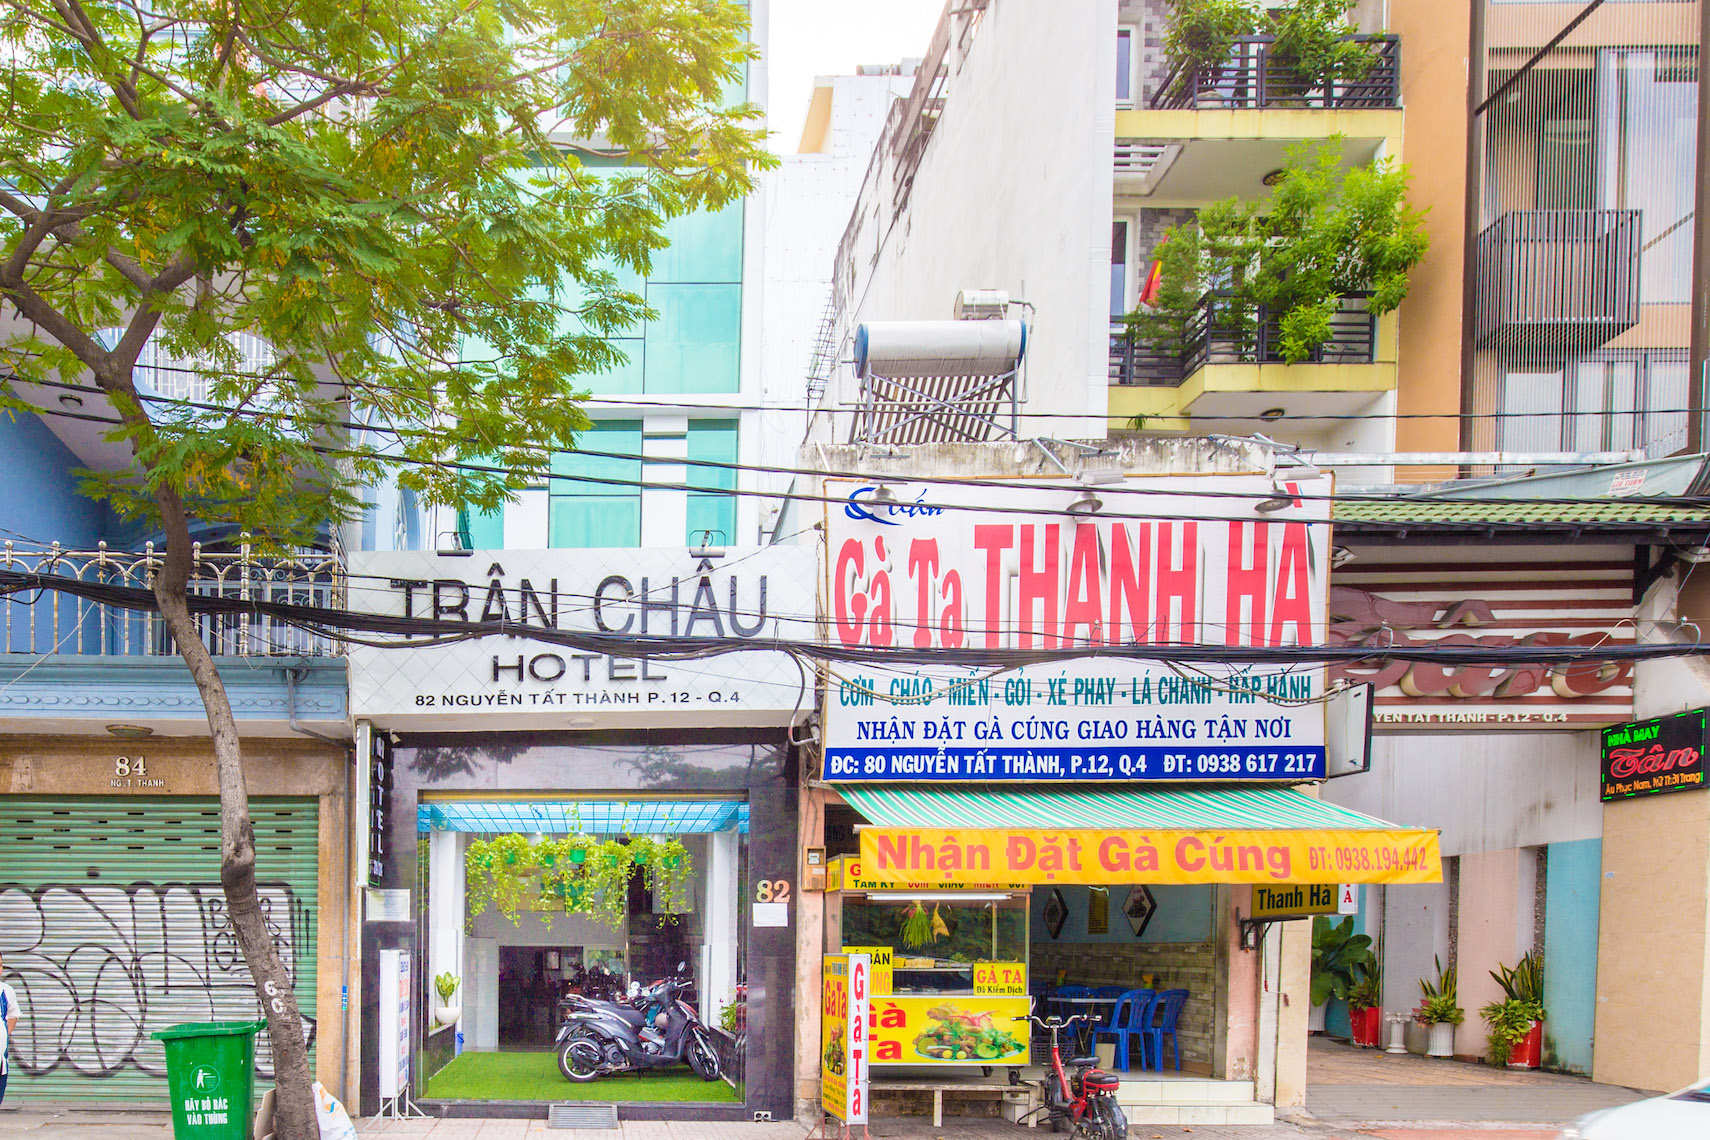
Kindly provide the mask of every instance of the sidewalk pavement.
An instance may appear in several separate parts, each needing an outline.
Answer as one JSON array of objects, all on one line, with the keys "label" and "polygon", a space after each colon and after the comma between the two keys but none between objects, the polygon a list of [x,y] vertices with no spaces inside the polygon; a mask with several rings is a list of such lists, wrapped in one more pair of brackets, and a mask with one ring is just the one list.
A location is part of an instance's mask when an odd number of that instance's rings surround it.
[{"label": "sidewalk pavement", "polygon": [[[1307,1111],[1291,1122],[1243,1126],[1134,1126],[1130,1140],[1555,1140],[1561,1125],[1586,1112],[1643,1098],[1650,1093],[1594,1083],[1584,1077],[1494,1069],[1486,1066],[1412,1056],[1392,1056],[1315,1037],[1309,1050]],[[397,1137],[401,1140],[744,1140],[804,1140],[810,1129],[806,1123],[626,1121],[616,1130],[549,1130],[543,1120],[452,1118],[401,1121],[373,1117],[357,1122],[361,1137]],[[172,1140],[168,1116],[158,1112],[31,1111],[6,1106],[0,1109],[0,1140]],[[881,1118],[869,1126],[868,1135],[876,1140],[1044,1140],[1045,1130],[1025,1130],[994,1118],[950,1118],[939,1128],[922,1118]]]},{"label": "sidewalk pavement", "polygon": [[[396,1137],[400,1140],[725,1140],[805,1140],[809,1127],[799,1123],[624,1122],[617,1130],[548,1130],[545,1121],[460,1118],[405,1121],[370,1118],[357,1121],[359,1137]],[[1300,1123],[1238,1126],[1137,1126],[1131,1129],[1131,1140],[1556,1140],[1557,1130],[1509,1129],[1498,1127],[1398,1128],[1376,1125],[1357,1128],[1307,1120]],[[0,1140],[171,1140],[172,1133],[162,1114],[73,1112],[46,1113],[0,1110]],[[1051,1135],[1047,1130],[1027,1131],[997,1119],[949,1119],[939,1128],[921,1118],[884,1118],[869,1127],[871,1140],[1020,1140]]]},{"label": "sidewalk pavement", "polygon": [[1585,1113],[1646,1098],[1656,1093],[1591,1082],[1583,1077],[1537,1071],[1500,1069],[1486,1065],[1361,1049],[1324,1038],[1310,1039],[1306,1106],[1311,1115],[1328,1125],[1371,1125],[1375,1122],[1475,1122],[1558,1127]]}]

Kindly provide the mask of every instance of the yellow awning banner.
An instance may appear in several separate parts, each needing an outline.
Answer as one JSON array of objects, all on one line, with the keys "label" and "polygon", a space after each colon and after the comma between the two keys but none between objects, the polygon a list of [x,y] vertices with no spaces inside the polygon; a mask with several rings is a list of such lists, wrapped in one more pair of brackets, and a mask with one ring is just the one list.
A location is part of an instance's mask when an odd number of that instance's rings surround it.
[{"label": "yellow awning banner", "polygon": [[861,879],[895,885],[947,887],[999,883],[1110,885],[1228,883],[1432,883],[1442,881],[1436,830],[1400,826],[1291,789],[1268,786],[1060,787],[943,785],[850,786],[839,791],[870,823],[860,831]]},{"label": "yellow awning banner", "polygon": [[860,830],[862,879],[898,886],[951,887],[994,882],[1100,885],[1132,884],[1434,883],[1442,880],[1437,831],[1408,828],[1191,830],[894,827],[876,825]]}]

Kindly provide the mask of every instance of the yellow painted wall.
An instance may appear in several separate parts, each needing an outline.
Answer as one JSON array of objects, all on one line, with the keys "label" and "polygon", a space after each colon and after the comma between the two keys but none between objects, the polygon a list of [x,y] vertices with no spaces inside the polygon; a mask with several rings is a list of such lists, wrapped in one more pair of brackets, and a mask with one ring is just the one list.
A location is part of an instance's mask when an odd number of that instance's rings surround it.
[{"label": "yellow painted wall", "polygon": [[[1461,399],[1462,289],[1464,273],[1468,61],[1470,53],[1470,4],[1391,4],[1389,29],[1402,37],[1402,91],[1406,120],[1406,159],[1411,171],[1410,201],[1426,213],[1431,248],[1412,276],[1409,295],[1400,308],[1400,365],[1396,411],[1402,415],[1459,412]],[[1458,419],[1398,419],[1397,451],[1452,451],[1460,446]],[[1453,469],[1398,469],[1397,478],[1420,482],[1454,476]]]},{"label": "yellow painted wall", "polygon": [[1596,1081],[1647,1089],[1674,1090],[1710,1071],[1710,890],[1710,791],[1691,791],[1604,804],[1602,889],[1600,896],[1598,976],[1593,1077]]}]

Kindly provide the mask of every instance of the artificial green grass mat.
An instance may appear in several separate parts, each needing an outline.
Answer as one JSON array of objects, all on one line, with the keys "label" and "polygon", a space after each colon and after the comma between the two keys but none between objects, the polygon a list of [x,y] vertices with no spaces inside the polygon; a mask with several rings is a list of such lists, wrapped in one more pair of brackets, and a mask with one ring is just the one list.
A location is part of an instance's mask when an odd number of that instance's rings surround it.
[{"label": "artificial green grass mat", "polygon": [[688,1102],[739,1102],[735,1090],[723,1080],[704,1081],[685,1065],[606,1077],[582,1085],[568,1081],[558,1070],[555,1052],[464,1052],[427,1080],[426,1097],[439,1099],[551,1101]]}]

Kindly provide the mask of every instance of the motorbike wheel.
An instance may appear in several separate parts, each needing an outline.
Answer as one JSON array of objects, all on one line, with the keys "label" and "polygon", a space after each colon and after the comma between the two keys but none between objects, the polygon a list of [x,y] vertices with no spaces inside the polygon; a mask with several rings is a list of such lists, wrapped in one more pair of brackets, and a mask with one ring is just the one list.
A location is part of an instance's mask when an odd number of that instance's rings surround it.
[{"label": "motorbike wheel", "polygon": [[575,1036],[564,1042],[558,1051],[558,1066],[562,1074],[567,1080],[577,1083],[587,1083],[596,1079],[600,1074],[602,1062],[601,1051],[596,1041],[584,1036]]},{"label": "motorbike wheel", "polygon": [[1128,1135],[1126,1118],[1113,1097],[1100,1096],[1090,1100],[1087,1113],[1083,1120],[1083,1126],[1091,1140],[1127,1140]]},{"label": "motorbike wheel", "polygon": [[692,1034],[686,1049],[686,1058],[691,1068],[705,1081],[713,1081],[719,1078],[721,1070],[718,1055],[703,1034],[697,1032]]}]

